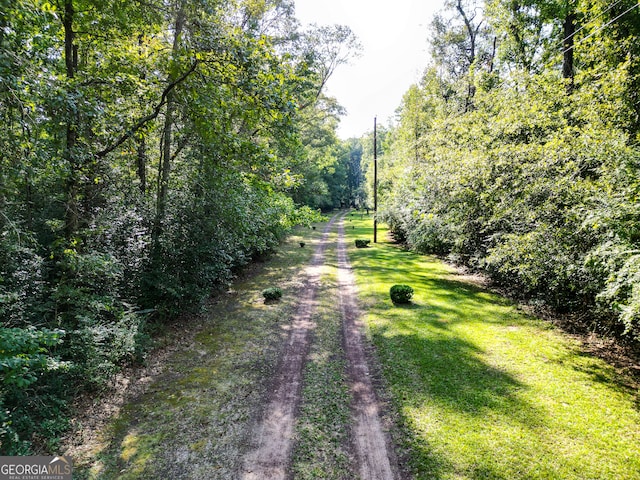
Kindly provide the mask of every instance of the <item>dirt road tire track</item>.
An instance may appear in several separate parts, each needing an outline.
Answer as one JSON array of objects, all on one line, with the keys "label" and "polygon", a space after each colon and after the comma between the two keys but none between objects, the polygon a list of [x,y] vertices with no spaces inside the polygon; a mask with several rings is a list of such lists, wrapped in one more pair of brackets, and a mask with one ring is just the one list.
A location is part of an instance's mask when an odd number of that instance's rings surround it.
[{"label": "dirt road tire track", "polygon": [[333,216],[327,225],[310,263],[305,271],[306,288],[291,322],[291,331],[271,387],[271,393],[247,455],[244,459],[240,478],[244,480],[284,480],[289,477],[288,468],[290,464],[296,415],[300,401],[304,367],[310,347],[311,331],[316,327],[313,318],[316,307],[316,300],[329,233],[340,216],[337,247],[339,298],[342,321],[343,339],[352,399],[352,431],[355,468],[361,480],[392,480],[399,478],[397,466],[381,423],[378,401],[373,388],[364,348],[357,302],[355,280],[349,263],[344,237],[344,214]]},{"label": "dirt road tire track", "polygon": [[343,329],[343,339],[352,398],[352,434],[357,467],[361,480],[392,480],[399,477],[395,457],[389,447],[390,443],[382,428],[379,405],[372,384],[363,343],[362,325],[359,320],[360,314],[357,305],[357,298],[355,280],[348,258],[344,235],[344,216],[339,223],[338,232],[338,279]]},{"label": "dirt road tire track", "polygon": [[301,396],[302,375],[310,344],[310,333],[315,326],[312,317],[316,307],[316,295],[320,282],[325,250],[329,233],[339,215],[334,215],[325,227],[323,235],[305,272],[306,280],[306,287],[292,321],[292,328],[281,360],[272,385],[266,408],[253,440],[252,449],[244,459],[241,475],[242,480],[284,480],[287,476],[287,472],[291,457],[293,433],[296,413]]}]

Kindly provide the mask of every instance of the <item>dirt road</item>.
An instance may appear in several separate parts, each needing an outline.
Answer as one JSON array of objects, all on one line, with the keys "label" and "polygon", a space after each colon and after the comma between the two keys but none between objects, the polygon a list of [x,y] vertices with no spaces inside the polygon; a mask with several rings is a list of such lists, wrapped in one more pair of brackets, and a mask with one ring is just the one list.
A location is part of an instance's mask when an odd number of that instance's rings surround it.
[{"label": "dirt road", "polygon": [[[337,214],[328,224],[306,271],[306,288],[292,322],[292,329],[283,355],[271,386],[266,408],[255,434],[252,448],[244,459],[241,477],[245,480],[264,479],[286,479],[291,456],[296,415],[301,396],[302,375],[314,327],[315,300],[320,279],[320,270],[324,261],[324,252],[327,247],[329,233],[339,219]],[[389,455],[388,442],[380,421],[378,404],[372,385],[364,349],[358,310],[354,277],[350,269],[344,237],[344,213],[339,220],[337,255],[340,311],[342,316],[344,346],[351,392],[353,454],[356,464],[354,470],[359,473],[361,480],[390,480],[397,478],[394,455]]]},{"label": "dirt road", "polygon": [[245,458],[241,478],[245,480],[285,479],[291,455],[295,415],[300,399],[300,392],[302,381],[302,373],[309,348],[310,333],[315,326],[313,319],[316,295],[320,280],[320,272],[324,259],[324,254],[328,241],[329,232],[337,218],[336,214],[325,227],[322,238],[317,246],[311,261],[304,274],[306,286],[293,319],[291,333],[270,390],[270,394],[261,424],[257,427],[252,451]]},{"label": "dirt road", "polygon": [[363,344],[362,331],[357,303],[355,279],[349,263],[344,236],[344,222],[339,224],[338,253],[338,274],[345,354],[348,360],[348,369],[352,398],[353,422],[352,429],[358,469],[362,480],[388,480],[398,477],[393,472],[394,456],[390,456],[391,451],[388,447],[386,438],[381,425],[378,402],[371,381],[370,371],[368,366]]},{"label": "dirt road", "polygon": [[[260,479],[387,480],[400,477],[380,419],[380,409],[371,384],[364,339],[358,319],[356,290],[347,255],[343,225],[345,214],[334,216],[322,232],[298,231],[270,261],[257,266],[227,292],[216,296],[201,317],[182,320],[165,338],[167,348],[153,352],[146,366],[122,376],[122,387],[100,399],[88,398],[86,413],[78,417],[76,429],[65,442],[65,453],[73,456],[77,478],[152,480],[156,478]],[[260,291],[277,284],[287,293],[280,303],[265,305]],[[298,246],[304,240],[316,248],[311,252]]]}]

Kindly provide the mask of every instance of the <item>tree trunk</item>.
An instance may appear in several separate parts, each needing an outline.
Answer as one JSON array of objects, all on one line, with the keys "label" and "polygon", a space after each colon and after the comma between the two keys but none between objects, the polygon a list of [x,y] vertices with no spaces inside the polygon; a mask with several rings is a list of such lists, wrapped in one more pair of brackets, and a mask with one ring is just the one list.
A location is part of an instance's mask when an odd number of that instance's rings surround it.
[{"label": "tree trunk", "polygon": [[[156,214],[154,233],[154,240],[158,239],[161,233],[162,227],[162,223],[165,217],[169,186],[169,182],[171,170],[172,156],[171,152],[175,110],[175,92],[172,90],[167,93],[166,100],[165,121],[161,137],[157,195]],[[178,52],[185,19],[184,8],[184,4],[180,3],[176,16],[174,32],[174,40],[172,50],[175,60]],[[168,81],[168,85],[176,81],[176,70],[175,65],[172,61]]]},{"label": "tree trunk", "polygon": [[467,112],[473,107],[473,98],[475,95],[476,89],[471,74],[476,58],[476,45],[477,33],[482,22],[481,21],[475,29],[471,22],[472,22],[473,18],[470,19],[465,11],[464,11],[461,0],[458,0],[456,7],[465,24],[470,44],[467,56],[467,58],[469,65],[469,73],[467,94],[464,111]]},{"label": "tree trunk", "polygon": [[563,78],[567,79],[567,93],[572,93],[574,82],[574,40],[576,16],[575,12],[571,9],[567,14],[564,20],[563,27],[563,57],[562,72]]},{"label": "tree trunk", "polygon": [[[5,186],[5,175],[7,171],[5,168],[5,157],[3,152],[0,152],[0,230],[2,230],[6,220],[5,207],[6,209]],[[7,25],[5,13],[0,13],[0,45],[4,45],[5,29]],[[5,111],[5,113],[0,120],[4,121],[5,124],[7,119],[11,118],[10,111]]]},{"label": "tree trunk", "polygon": [[497,49],[497,36],[493,37],[492,47],[492,51],[491,56],[489,61],[489,65],[488,72],[489,74],[493,73],[494,67],[495,57]]},{"label": "tree trunk", "polygon": [[146,192],[147,187],[146,184],[146,175],[147,153],[146,138],[143,134],[137,138],[137,172],[140,182],[139,186],[140,192],[144,195]]},{"label": "tree trunk", "polygon": [[[6,219],[5,208],[6,210],[5,185],[5,181],[4,176],[2,172],[0,172],[0,231],[2,230],[5,224]],[[0,156],[0,167],[4,166],[3,165],[4,161]]]},{"label": "tree trunk", "polygon": [[167,98],[167,103],[165,113],[165,120],[161,139],[160,160],[159,164],[157,202],[156,217],[157,228],[160,229],[160,226],[165,216],[168,193],[169,181],[171,170],[171,151],[175,106],[174,95],[171,91]]},{"label": "tree trunk", "polygon": [[[136,137],[137,145],[137,172],[140,183],[139,188],[143,196],[146,192],[147,186],[146,172],[147,160],[147,149],[145,133],[143,129]],[[144,35],[140,34],[138,38],[139,56],[142,62],[143,54]],[[147,78],[144,72],[140,74],[140,79],[143,81]],[[144,107],[142,99],[140,105],[142,111]]]},{"label": "tree trunk", "polygon": [[[67,113],[66,126],[66,136],[64,156],[68,163],[70,172],[67,182],[65,217],[65,233],[67,238],[71,238],[78,229],[79,223],[79,207],[78,203],[79,189],[79,167],[74,151],[77,141],[77,113],[72,112],[70,108]],[[69,80],[75,77],[77,62],[77,50],[74,44],[75,38],[75,33],[73,29],[73,24],[75,12],[73,5],[73,0],[65,0],[63,17],[64,37],[64,44],[66,75]]]}]

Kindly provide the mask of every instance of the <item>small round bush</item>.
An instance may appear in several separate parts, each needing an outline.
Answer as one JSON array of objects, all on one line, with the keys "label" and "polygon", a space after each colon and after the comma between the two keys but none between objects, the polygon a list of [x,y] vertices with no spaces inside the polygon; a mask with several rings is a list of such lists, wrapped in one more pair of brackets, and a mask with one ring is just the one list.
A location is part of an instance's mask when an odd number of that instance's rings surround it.
[{"label": "small round bush", "polygon": [[299,242],[301,248],[303,248],[306,244],[305,242]]},{"label": "small round bush", "polygon": [[274,301],[279,300],[282,296],[282,290],[278,287],[270,287],[264,290],[263,290],[262,294],[266,301]]},{"label": "small round bush", "polygon": [[393,285],[390,290],[390,295],[391,299],[394,304],[405,304],[410,303],[412,297],[414,292],[412,287],[405,285]]},{"label": "small round bush", "polygon": [[366,248],[370,244],[370,240],[366,239],[356,239],[355,242],[355,246],[358,248]]}]

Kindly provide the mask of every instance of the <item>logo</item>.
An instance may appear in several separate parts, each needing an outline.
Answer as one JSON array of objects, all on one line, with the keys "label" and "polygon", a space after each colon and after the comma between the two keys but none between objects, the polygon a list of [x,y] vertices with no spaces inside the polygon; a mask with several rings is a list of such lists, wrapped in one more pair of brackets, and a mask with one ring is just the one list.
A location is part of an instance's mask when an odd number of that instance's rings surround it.
[{"label": "logo", "polygon": [[0,457],[0,480],[71,480],[73,467],[72,462],[70,457],[62,456],[17,456],[13,457]]}]

